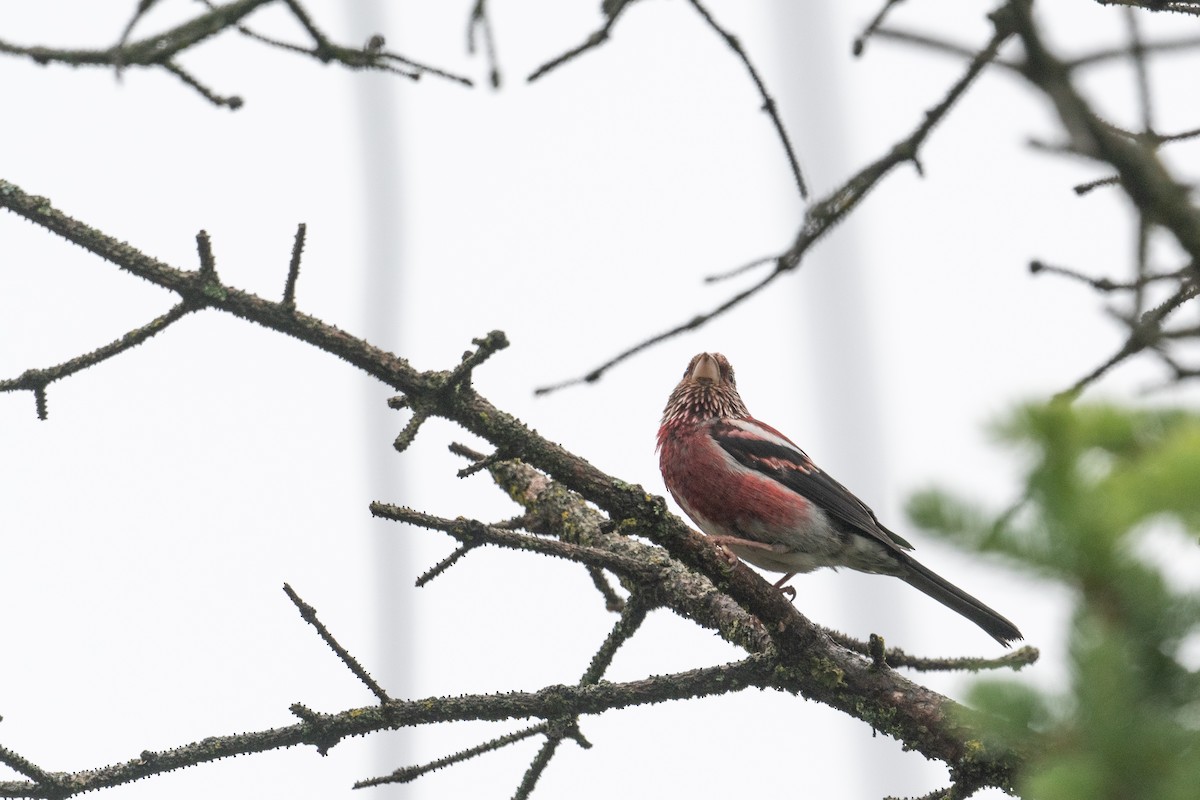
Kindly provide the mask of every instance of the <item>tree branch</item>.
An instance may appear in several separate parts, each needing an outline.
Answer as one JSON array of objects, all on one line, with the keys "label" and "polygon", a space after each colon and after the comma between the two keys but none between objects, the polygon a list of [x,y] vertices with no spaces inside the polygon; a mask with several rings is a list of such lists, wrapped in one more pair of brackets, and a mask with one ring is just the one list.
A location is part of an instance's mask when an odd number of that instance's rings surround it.
[{"label": "tree branch", "polygon": [[61,798],[129,783],[139,779],[224,758],[308,744],[324,751],[348,737],[429,724],[459,721],[498,721],[534,718],[552,720],[565,715],[598,714],[631,706],[722,694],[754,686],[770,686],[774,667],[767,657],[751,657],[740,662],[616,684],[602,682],[585,686],[549,686],[535,692],[505,692],[499,694],[425,698],[411,701],[392,700],[382,704],[350,709],[332,714],[314,713],[296,704],[292,709],[303,721],[290,726],[208,738],[165,751],[146,751],[123,763],[71,773],[39,773],[48,776],[51,784],[33,778],[40,769],[9,750],[0,754],[5,763],[23,765],[22,773],[32,775],[29,781],[0,781],[0,797]]},{"label": "tree branch", "polygon": [[[380,48],[356,48],[340,46],[330,41],[315,25],[297,0],[281,0],[314,38],[315,46],[307,49],[259,36],[243,26],[241,21],[258,9],[280,0],[237,0],[224,5],[216,5],[205,0],[208,11],[163,33],[133,42],[126,41],[134,25],[152,3],[141,3],[117,45],[104,49],[77,49],[19,45],[0,41],[0,53],[27,57],[41,65],[57,63],[73,66],[95,66],[114,67],[120,70],[130,67],[164,68],[215,105],[238,109],[243,103],[240,97],[221,97],[180,67],[175,56],[228,29],[235,29],[264,43],[314,57],[325,63],[334,61],[352,69],[374,69],[390,71],[415,79],[426,73],[470,87],[471,80],[434,67],[418,63]],[[412,71],[396,69],[389,61],[409,66]]]},{"label": "tree branch", "polygon": [[534,392],[540,396],[579,384],[597,381],[609,370],[645,349],[683,333],[701,327],[759,293],[782,275],[798,268],[806,252],[842,221],[875,186],[898,165],[911,162],[920,173],[919,150],[933,129],[946,115],[983,69],[994,60],[1000,48],[1013,32],[1007,16],[1001,10],[990,15],[996,30],[987,45],[975,55],[965,73],[950,89],[944,98],[924,114],[922,121],[910,135],[895,144],[888,153],[863,168],[827,197],[809,206],[793,244],[784,252],[774,257],[775,268],[758,282],[728,299],[712,310],[695,316],[688,321],[641,341],[581,376],[538,388]]},{"label": "tree branch", "polygon": [[793,146],[786,132],[782,120],[778,114],[775,101],[769,93],[764,82],[737,38],[722,27],[699,0],[688,0],[712,30],[717,33],[740,60],[751,78],[763,102],[763,109],[768,115],[785,152],[791,172],[801,198],[807,199],[809,193]]},{"label": "tree branch", "polygon": [[31,391],[35,394],[39,419],[45,420],[48,416],[45,392],[50,383],[67,377],[129,350],[159,333],[196,308],[186,300],[178,303],[167,312],[144,325],[95,350],[51,367],[27,370],[15,379],[0,379],[0,392],[20,391],[24,390]]},{"label": "tree branch", "polygon": [[[0,205],[133,274],[180,295],[184,301],[246,319],[335,355],[404,395],[408,405],[456,423],[522,461],[499,462],[490,467],[494,475],[525,481],[526,491],[509,493],[528,506],[532,527],[561,525],[564,542],[590,549],[603,544],[615,555],[637,547],[639,569],[658,570],[656,600],[723,634],[757,656],[738,664],[615,686],[550,687],[539,692],[388,703],[333,715],[316,714],[296,705],[301,724],[248,735],[217,738],[71,778],[71,794],[221,757],[307,743],[326,749],[347,735],[436,721],[538,717],[548,719],[600,712],[628,705],[728,691],[750,685],[769,685],[819,701],[853,716],[931,758],[946,761],[959,776],[1007,787],[1023,755],[996,743],[979,743],[979,732],[968,725],[966,711],[952,701],[834,644],[761,577],[740,563],[732,569],[715,547],[668,512],[662,499],[612,477],[535,432],[479,395],[466,377],[482,351],[495,352],[506,341],[501,333],[490,334],[457,372],[417,372],[405,360],[298,311],[222,284],[215,275],[171,267],[55,209],[46,199],[29,195],[10,182],[0,182]],[[539,516],[557,498],[570,505],[570,491],[599,508]],[[46,795],[46,790],[31,783],[0,784],[0,793]],[[521,535],[497,529],[483,532],[497,538]],[[639,544],[630,535],[642,536],[658,547]],[[525,472],[532,467],[554,481]],[[896,159],[913,157],[906,149]]]},{"label": "tree branch", "polygon": [[322,639],[361,682],[384,704],[389,703],[391,699],[386,692],[349,652],[334,638],[332,634],[319,619],[314,608],[302,600],[289,584],[285,583],[283,587],[284,591],[300,612],[304,621],[312,625]]}]

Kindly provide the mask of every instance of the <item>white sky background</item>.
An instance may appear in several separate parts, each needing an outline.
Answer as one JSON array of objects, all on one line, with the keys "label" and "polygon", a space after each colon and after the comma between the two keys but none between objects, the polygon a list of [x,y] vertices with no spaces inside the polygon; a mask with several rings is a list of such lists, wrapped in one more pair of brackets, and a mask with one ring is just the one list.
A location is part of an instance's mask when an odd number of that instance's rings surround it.
[{"label": "white sky background", "polygon": [[[790,276],[720,321],[640,355],[594,384],[535,400],[532,388],[584,372],[633,342],[713,306],[756,276],[705,287],[700,278],[785,247],[803,212],[774,133],[740,64],[683,1],[635,4],[603,47],[530,86],[523,77],[598,27],[597,2],[494,3],[503,91],[485,89],[485,63],[463,52],[468,3],[310,3],[314,18],[337,40],[357,44],[381,29],[391,50],[477,79],[477,88],[325,67],[226,33],[181,59],[213,91],[245,97],[240,112],[216,109],[165,72],[75,70],[4,59],[0,176],[176,267],[196,265],[195,232],[209,231],[223,281],[274,299],[281,293],[296,223],[309,223],[298,307],[428,368],[450,368],[473,338],[500,327],[513,343],[476,373],[476,385],[489,399],[608,472],[662,493],[652,441],[664,400],[693,352],[719,349],[732,359],[750,410],[790,435],[908,537],[902,503],[915,490],[936,482],[1002,504],[1015,489],[1017,460],[992,448],[981,426],[1018,400],[1056,392],[1114,352],[1122,338],[1094,294],[1071,281],[1027,275],[1031,257],[1119,278],[1131,262],[1133,228],[1115,191],[1075,198],[1071,186],[1103,175],[1088,164],[1030,151],[1027,138],[1060,139],[1049,109],[1012,76],[990,71],[925,145],[923,180],[902,166]],[[435,420],[402,457],[390,445],[406,417],[385,407],[389,392],[329,355],[213,311],[192,315],[142,347],[49,388],[50,421],[37,421],[29,394],[0,395],[0,717],[0,743],[53,771],[99,766],[214,735],[292,724],[291,702],[330,712],[372,701],[279,590],[287,580],[395,697],[488,692],[575,682],[614,621],[580,567],[491,549],[479,551],[421,591],[411,582],[454,547],[447,537],[370,519],[372,498],[495,521],[516,509],[483,475],[459,482],[446,444],[472,438]],[[592,751],[565,742],[541,781],[536,797],[717,796],[753,790],[853,797],[920,795],[946,783],[944,770],[844,716],[787,694],[747,693],[583,719]],[[855,60],[849,45],[880,4],[712,3],[708,7],[745,45],[780,104],[817,197],[905,136],[961,73],[962,63],[876,40]],[[61,362],[163,313],[176,299],[6,213],[0,216],[0,377]],[[108,791],[108,797],[349,796],[352,781],[439,757],[523,726],[518,723],[427,728],[341,743],[323,760],[310,748],[239,758]],[[862,637],[875,630],[911,652],[993,654],[997,645],[972,625],[897,581],[828,571],[797,579],[798,605],[812,619]],[[923,561],[1011,617],[1045,656],[1022,680],[1061,683],[1064,592],[913,535]],[[0,38],[19,43],[104,47],[115,41],[134,3],[48,2],[0,6]],[[607,678],[618,681],[733,659],[736,651],[693,625],[660,610],[619,654]],[[511,796],[539,740],[378,793],[380,797]],[[987,4],[940,1],[901,6],[894,19],[977,47],[988,39]],[[1051,41],[1074,52],[1121,40],[1120,12],[1081,1],[1055,5]],[[1189,73],[1174,56],[1161,62],[1160,130],[1172,132],[1197,125],[1194,93],[1165,79]],[[1117,122],[1136,125],[1131,76],[1113,68],[1087,84]],[[1136,362],[1106,379],[1092,397],[1127,398],[1160,375]],[[197,13],[200,5],[171,0],[137,28],[144,36]],[[304,41],[296,25],[273,7],[247,20],[255,29]],[[968,678],[919,674],[916,679],[960,697]],[[1147,29],[1186,33],[1195,22],[1148,18]],[[382,186],[392,207],[372,207],[366,190]],[[1186,144],[1169,152],[1175,164],[1196,152]]]}]

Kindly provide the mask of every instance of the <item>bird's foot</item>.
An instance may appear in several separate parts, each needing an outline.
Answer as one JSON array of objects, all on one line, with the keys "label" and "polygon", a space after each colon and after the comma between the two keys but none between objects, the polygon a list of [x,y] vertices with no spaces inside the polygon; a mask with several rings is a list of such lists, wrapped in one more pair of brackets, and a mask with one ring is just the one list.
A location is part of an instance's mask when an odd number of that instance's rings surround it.
[{"label": "bird's foot", "polygon": [[713,542],[717,549],[719,556],[726,564],[728,569],[731,570],[735,568],[740,560],[739,556],[734,552],[731,545],[740,545],[744,541],[736,537],[716,536],[708,536],[709,540]]},{"label": "bird's foot", "polygon": [[719,541],[715,543],[720,558],[725,562],[727,569],[731,571],[736,567],[740,560],[738,556],[728,547]]},{"label": "bird's foot", "polygon": [[795,588],[786,584],[796,573],[789,573],[774,584],[774,587],[780,591],[789,601],[793,601],[796,596]]}]

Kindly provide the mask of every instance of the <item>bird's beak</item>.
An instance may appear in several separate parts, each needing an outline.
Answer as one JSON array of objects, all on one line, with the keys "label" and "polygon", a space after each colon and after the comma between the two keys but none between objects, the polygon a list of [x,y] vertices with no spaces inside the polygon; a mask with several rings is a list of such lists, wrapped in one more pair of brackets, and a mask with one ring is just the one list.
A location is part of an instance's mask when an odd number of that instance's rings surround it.
[{"label": "bird's beak", "polygon": [[715,358],[705,352],[698,359],[695,366],[692,371],[690,377],[693,381],[702,382],[700,381],[716,384],[720,381],[720,370],[717,362]]}]

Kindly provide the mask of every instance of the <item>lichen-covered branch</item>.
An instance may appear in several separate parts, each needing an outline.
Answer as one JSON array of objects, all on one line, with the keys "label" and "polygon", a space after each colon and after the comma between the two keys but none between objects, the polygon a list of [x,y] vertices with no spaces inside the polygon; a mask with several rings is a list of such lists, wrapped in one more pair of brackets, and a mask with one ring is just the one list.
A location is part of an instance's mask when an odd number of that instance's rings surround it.
[{"label": "lichen-covered branch", "polygon": [[4,763],[25,765],[21,771],[31,777],[24,781],[0,781],[0,798],[65,798],[224,758],[304,745],[327,751],[345,738],[429,724],[471,720],[554,719],[567,715],[596,714],[631,706],[708,696],[771,683],[773,676],[771,661],[753,656],[740,662],[617,684],[607,683],[579,686],[549,686],[537,691],[399,700],[327,714],[293,705],[293,712],[303,720],[290,726],[212,737],[164,751],[146,751],[122,763],[70,773],[43,771],[9,750],[0,754]]},{"label": "lichen-covered branch", "polygon": [[[770,685],[832,706],[936,760],[946,761],[957,774],[988,785],[1009,786],[1021,755],[1001,746],[980,743],[963,710],[952,701],[835,644],[762,578],[740,563],[731,569],[717,549],[668,512],[662,499],[608,475],[495,406],[474,389],[469,376],[490,355],[507,345],[502,332],[483,337],[455,370],[420,372],[403,359],[291,307],[224,285],[213,270],[186,270],[163,263],[54,208],[47,199],[30,195],[12,183],[0,182],[0,206],[199,307],[222,311],[292,337],[339,357],[404,396],[408,408],[453,421],[519,461],[496,462],[489,468],[528,512],[530,529],[560,530],[561,541],[585,548],[604,549],[658,572],[647,598],[717,630],[755,656],[737,665],[614,686],[603,684],[490,697],[441,698],[434,702],[388,702],[376,707],[326,715],[297,706],[300,724],[252,735],[211,740],[72,778],[73,793],[220,757],[304,743],[329,748],[343,737],[391,727],[461,719],[553,718],[594,713],[643,702],[654,702],[755,685]],[[0,786],[0,797],[36,790],[49,797],[50,790],[24,783]],[[640,567],[627,571],[636,581],[646,579]],[[576,495],[598,507],[599,512],[574,499]],[[633,534],[654,544],[638,544]]]}]

